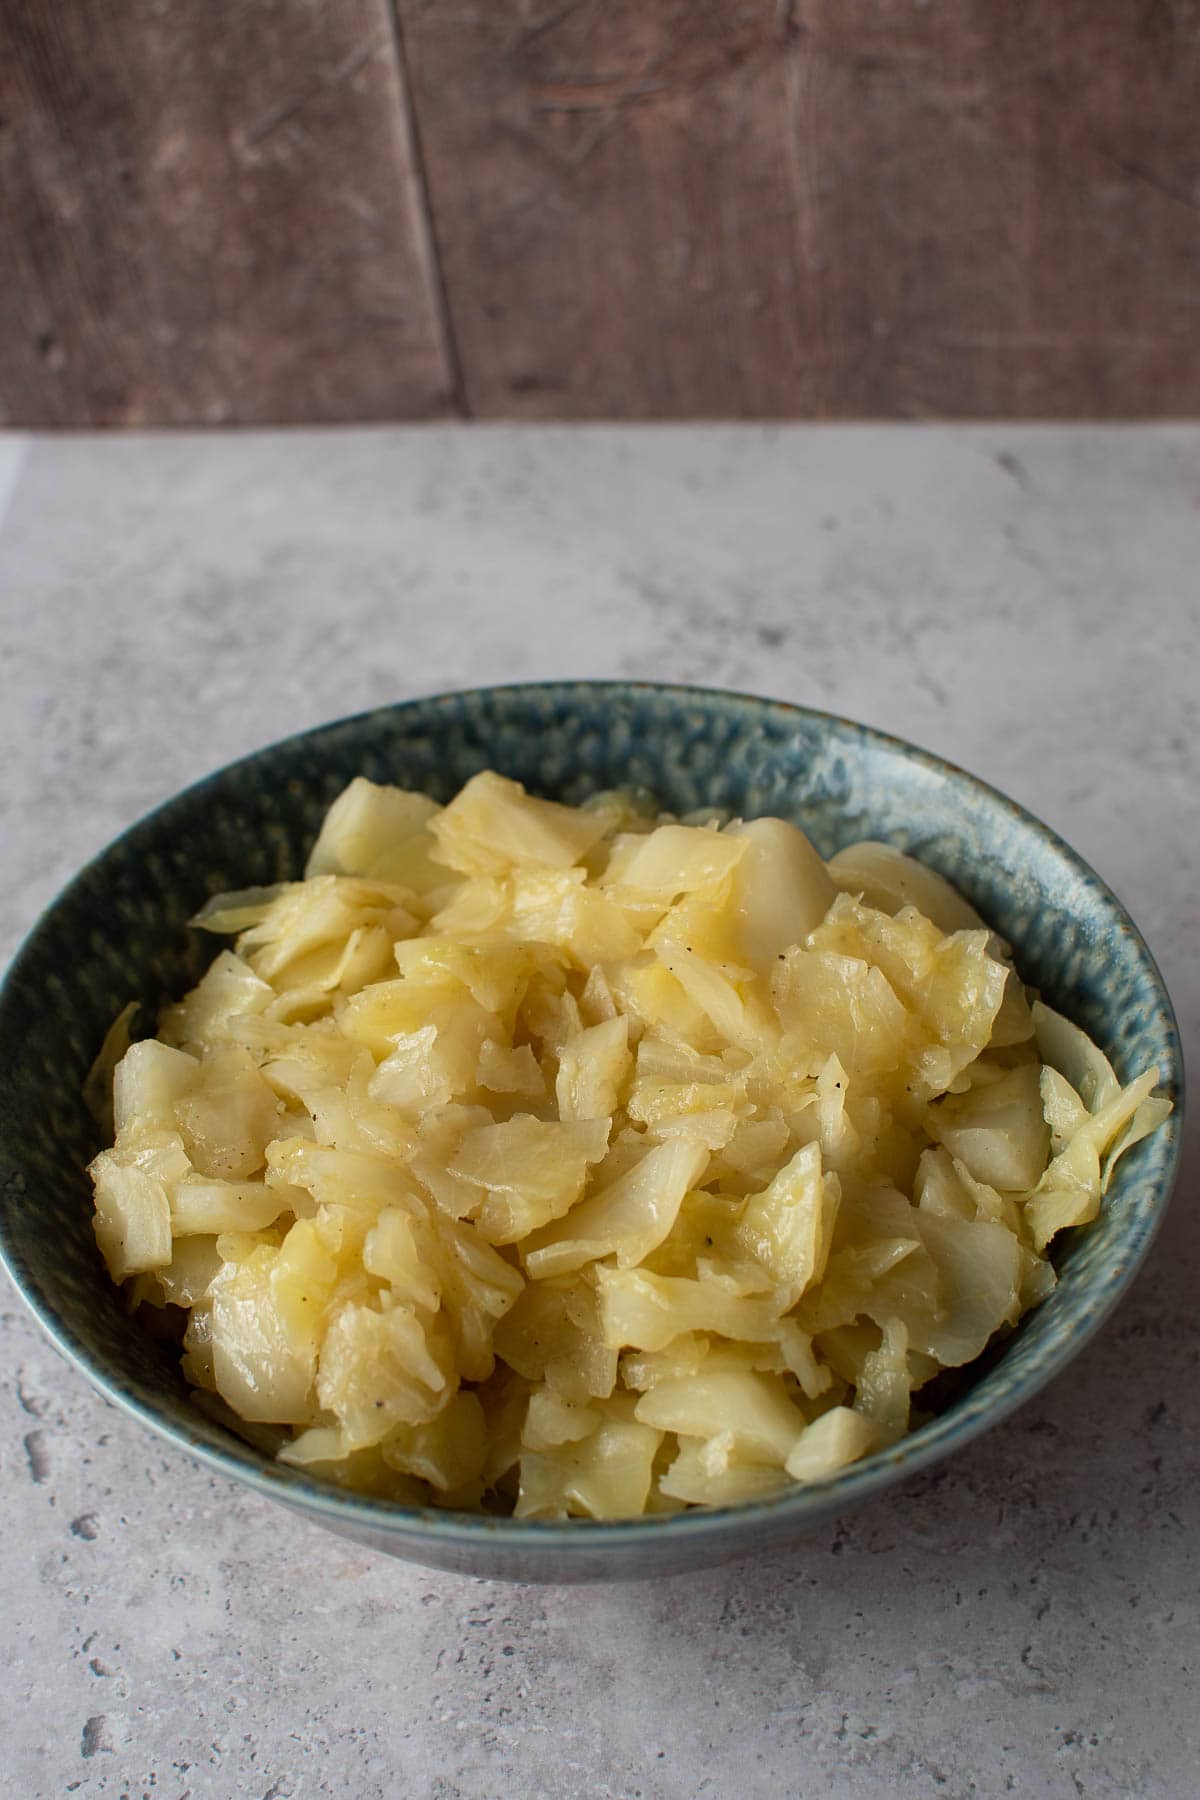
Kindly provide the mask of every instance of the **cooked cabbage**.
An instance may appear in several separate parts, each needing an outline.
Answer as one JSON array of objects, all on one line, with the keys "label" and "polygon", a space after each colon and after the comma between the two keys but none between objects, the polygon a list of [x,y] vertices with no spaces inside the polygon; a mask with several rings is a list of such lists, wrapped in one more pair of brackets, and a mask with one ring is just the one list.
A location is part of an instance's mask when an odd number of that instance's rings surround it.
[{"label": "cooked cabbage", "polygon": [[1151,1069],[1124,1085],[1087,1035],[1027,993],[1002,943],[942,877],[886,844],[852,844],[826,864],[791,822],[661,818],[620,793],[571,809],[485,771],[447,805],[357,778],[330,807],[302,881],[212,897],[193,923],[236,938],[147,1040],[129,1044],[126,1010],[89,1075],[88,1099],[115,1139],[92,1163],[97,1243],[133,1305],[181,1309],[184,1371],[210,1409],[317,1477],[402,1503],[598,1519],[751,1501],[834,1473],[903,1436],[933,1375],[971,1362],[1055,1286],[1047,1247],[1057,1232],[1096,1218],[1116,1159],[1170,1112]]}]

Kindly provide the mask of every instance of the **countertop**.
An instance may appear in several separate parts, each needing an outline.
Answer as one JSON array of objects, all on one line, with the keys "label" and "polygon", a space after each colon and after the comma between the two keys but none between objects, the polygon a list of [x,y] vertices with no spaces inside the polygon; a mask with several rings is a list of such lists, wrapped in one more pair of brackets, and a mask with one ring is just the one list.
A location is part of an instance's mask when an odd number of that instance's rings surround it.
[{"label": "countertop", "polygon": [[[460,428],[0,440],[1,956],[6,957],[70,873],[122,827],[183,784],[242,752],[321,720],[408,695],[502,679],[642,674],[759,691],[846,713],[914,739],[989,778],[1059,829],[1121,893],[1159,956],[1193,1054],[1200,1020],[1200,428],[518,428]],[[6,1283],[0,1293],[0,1465],[6,1525],[0,1572],[6,1680],[3,1793],[164,1800],[345,1796],[349,1800],[757,1800],[757,1796],[1192,1800],[1200,1790],[1200,1242],[1195,1128],[1174,1206],[1143,1276],[1103,1334],[1040,1399],[949,1463],[782,1554],[660,1583],[580,1589],[499,1586],[436,1574],[359,1550],[193,1467],[100,1400],[49,1348]]]}]

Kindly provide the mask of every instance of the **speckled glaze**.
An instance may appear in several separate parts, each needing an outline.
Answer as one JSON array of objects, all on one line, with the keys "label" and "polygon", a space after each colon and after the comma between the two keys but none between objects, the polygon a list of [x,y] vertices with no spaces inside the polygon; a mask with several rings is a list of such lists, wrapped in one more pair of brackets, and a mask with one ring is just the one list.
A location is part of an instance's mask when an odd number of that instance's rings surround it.
[{"label": "speckled glaze", "polygon": [[[1111,1311],[1145,1255],[1169,1197],[1182,1132],[1183,1068],[1173,1010],[1152,957],[1128,915],[1098,877],[1052,832],[988,785],[903,742],[821,713],[730,693],[635,683],[566,683],[474,690],[383,708],[277,744],[200,782],[134,826],[83,871],[50,908],[16,957],[0,995],[0,1251],[18,1288],[57,1346],[104,1394],[212,1468],[371,1546],[430,1565],[493,1577],[553,1581],[641,1577],[729,1559],[789,1539],[939,1459],[1009,1414],[1061,1370]],[[822,1483],[755,1505],[615,1524],[519,1522],[401,1507],[353,1497],[267,1460],[195,1409],[173,1361],[134,1325],[107,1279],[94,1244],[85,1167],[98,1142],[80,1090],[112,1017],[131,997],[142,1000],[141,1030],[150,1031],[157,1008],[196,981],[213,948],[185,923],[210,893],[297,875],[328,803],[356,772],[448,798],[473,773],[489,765],[567,802],[611,785],[642,785],[674,811],[707,805],[795,819],[825,855],[864,836],[883,837],[942,871],[1015,946],[1021,972],[1098,1040],[1123,1078],[1154,1063],[1176,1107],[1172,1120],[1123,1159],[1099,1220],[1063,1248],[1059,1287],[951,1405],[897,1446]]]}]

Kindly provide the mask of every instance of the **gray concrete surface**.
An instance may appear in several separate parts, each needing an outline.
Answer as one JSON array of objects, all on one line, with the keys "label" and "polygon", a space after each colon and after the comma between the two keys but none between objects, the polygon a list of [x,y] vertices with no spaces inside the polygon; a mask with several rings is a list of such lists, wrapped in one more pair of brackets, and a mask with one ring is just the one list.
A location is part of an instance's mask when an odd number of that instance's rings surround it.
[{"label": "gray concrete surface", "polygon": [[[909,736],[985,774],[1062,830],[1121,891],[1159,954],[1194,1051],[1199,1010],[1200,429],[902,429],[450,430],[0,442],[0,758],[0,955],[87,855],[162,796],[241,751],[328,717],[401,696],[497,678],[645,673],[753,689],[838,709]],[[1102,1336],[1039,1402],[949,1464],[786,1554],[668,1583],[585,1590],[506,1588],[433,1574],[368,1555],[208,1476],[126,1423],[55,1357],[6,1286],[0,1294],[0,1458],[5,1689],[0,1788],[6,1795],[484,1800],[757,1800],[757,1796],[1045,1796],[1047,1800],[1193,1800],[1200,1791],[1200,1344],[1195,1130],[1174,1211],[1138,1287]]]}]

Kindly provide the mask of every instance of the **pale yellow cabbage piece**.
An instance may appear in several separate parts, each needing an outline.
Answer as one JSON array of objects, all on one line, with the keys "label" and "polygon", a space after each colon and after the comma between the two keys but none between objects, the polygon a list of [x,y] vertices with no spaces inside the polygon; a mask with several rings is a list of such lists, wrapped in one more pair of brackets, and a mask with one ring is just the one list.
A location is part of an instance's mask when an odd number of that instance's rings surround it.
[{"label": "pale yellow cabbage piece", "polygon": [[201,1176],[190,1172],[173,1187],[170,1198],[170,1224],[174,1236],[180,1240],[195,1235],[213,1235],[228,1231],[258,1231],[275,1223],[282,1214],[293,1211],[294,1198],[287,1190],[269,1186],[263,1181],[235,1182]]},{"label": "pale yellow cabbage piece", "polygon": [[682,895],[718,884],[731,874],[746,848],[733,834],[672,823],[622,843],[610,858],[601,881],[607,887],[632,890],[641,899],[650,898],[666,906]]},{"label": "pale yellow cabbage piece", "polygon": [[200,1060],[152,1038],[129,1045],[112,1073],[112,1112],[114,1129],[117,1134],[135,1135],[146,1129],[175,1130],[177,1123],[176,1106],[196,1084],[200,1073]]},{"label": "pale yellow cabbage piece", "polygon": [[321,1340],[316,1393],[322,1408],[335,1417],[351,1447],[358,1448],[383,1442],[394,1427],[427,1423],[447,1404],[458,1384],[450,1332],[440,1319],[412,1306],[394,1305],[380,1311],[365,1301],[350,1301],[338,1311]]},{"label": "pale yellow cabbage piece", "polygon": [[787,1290],[790,1305],[798,1301],[812,1282],[821,1280],[828,1260],[842,1192],[836,1175],[822,1175],[820,1149],[816,1142],[804,1145],[778,1173],[769,1187],[745,1201],[737,1232],[748,1251],[759,1261],[777,1286]]},{"label": "pale yellow cabbage piece", "polygon": [[1089,1118],[1088,1109],[1081,1097],[1059,1071],[1047,1064],[1040,1067],[1039,1080],[1043,1114],[1050,1129],[1050,1146],[1052,1155],[1057,1156],[1064,1150],[1080,1128]]},{"label": "pale yellow cabbage piece", "polygon": [[277,997],[274,988],[257,974],[244,959],[232,951],[224,950],[217,957],[190,993],[176,1005],[166,1009],[159,1020],[159,1037],[168,1044],[201,1050],[232,1034],[232,1027],[266,1011]]},{"label": "pale yellow cabbage piece", "polygon": [[187,1308],[193,1308],[207,1296],[213,1280],[224,1265],[213,1236],[196,1235],[184,1237],[177,1236],[173,1242],[171,1263],[165,1267],[157,1269],[150,1278],[158,1289],[158,1298],[162,1303]]},{"label": "pale yellow cabbage piece", "polygon": [[1089,1112],[1098,1112],[1117,1097],[1120,1085],[1109,1061],[1081,1029],[1042,1002],[1037,1000],[1032,1009],[1039,1055],[1046,1065],[1058,1071],[1072,1086]]},{"label": "pale yellow cabbage piece", "polygon": [[516,1243],[570,1211],[584,1190],[589,1166],[603,1161],[611,1126],[609,1119],[542,1121],[531,1115],[519,1115],[503,1123],[483,1125],[465,1135],[450,1162],[449,1174],[482,1190],[477,1222],[482,1235],[490,1242],[500,1244]]},{"label": "pale yellow cabbage piece", "polygon": [[374,783],[357,776],[331,805],[306,865],[306,878],[329,874],[358,876],[412,887],[423,893],[432,884],[431,877],[444,882],[444,872],[436,871],[427,859],[434,842],[428,828],[439,810],[435,802],[420,794]]},{"label": "pale yellow cabbage piece", "polygon": [[175,1132],[150,1131],[129,1138],[97,1156],[90,1166],[95,1202],[95,1236],[113,1280],[118,1282],[140,1272],[168,1267],[172,1258],[171,1191],[191,1170],[181,1139]]},{"label": "pale yellow cabbage piece", "polygon": [[744,847],[744,855],[734,868],[730,904],[737,921],[735,954],[758,972],[769,976],[778,957],[804,940],[821,923],[835,897],[835,884],[807,837],[793,824],[779,819],[758,819],[734,824],[728,830]]},{"label": "pale yellow cabbage piece", "polygon": [[513,1512],[519,1518],[570,1516],[613,1518],[636,1516],[644,1512],[651,1488],[654,1461],[662,1440],[661,1432],[612,1407],[586,1437],[539,1450],[525,1449],[520,1457],[520,1492]]},{"label": "pale yellow cabbage piece", "polygon": [[[511,1094],[538,1100],[544,1099],[546,1090],[545,1077],[530,1046],[526,1044],[513,1048],[489,1038],[484,1040],[480,1046],[475,1075],[476,1085],[495,1095]],[[604,1117],[615,1111],[615,1099],[609,1106],[586,1114],[576,1114],[560,1106],[561,1117],[568,1118],[579,1116]]]},{"label": "pale yellow cabbage piece", "polygon": [[433,818],[429,827],[436,842],[435,859],[460,872],[504,874],[523,865],[565,869],[578,862],[605,834],[606,821],[602,813],[568,807],[529,796],[519,784],[487,770],[470,779],[453,801]]},{"label": "pale yellow cabbage piece", "polygon": [[707,1331],[738,1341],[765,1341],[779,1328],[783,1306],[770,1297],[749,1297],[739,1291],[737,1282],[711,1273],[697,1278],[662,1276],[640,1269],[619,1270],[601,1264],[596,1275],[601,1340],[614,1350],[630,1347],[645,1350],[660,1350],[681,1334]]},{"label": "pale yellow cabbage piece", "polygon": [[880,1347],[865,1357],[857,1378],[854,1408],[875,1428],[877,1442],[894,1442],[908,1431],[913,1374],[908,1355],[909,1339],[908,1328],[902,1319],[886,1319],[883,1325]]},{"label": "pale yellow cabbage piece", "polygon": [[641,1263],[667,1236],[688,1191],[702,1179],[708,1163],[708,1151],[695,1141],[674,1139],[649,1149],[641,1160],[612,1186],[599,1191],[570,1211],[551,1235],[541,1231],[524,1255],[525,1270],[534,1278],[564,1274],[612,1254],[621,1269]]},{"label": "pale yellow cabbage piece", "polygon": [[827,864],[830,881],[839,889],[864,901],[867,906],[893,914],[911,906],[945,934],[987,928],[977,912],[938,872],[888,844],[877,841],[863,841],[841,849]]},{"label": "pale yellow cabbage piece", "polygon": [[877,1428],[863,1414],[842,1406],[834,1406],[813,1421],[800,1435],[785,1464],[786,1472],[794,1481],[811,1482],[825,1479],[867,1454],[878,1445]]},{"label": "pale yellow cabbage piece", "polygon": [[631,1067],[629,1044],[629,1022],[624,1016],[614,1015],[583,1029],[563,1044],[559,1054],[555,1090],[560,1118],[567,1120],[609,1119],[617,1112],[621,1095]]},{"label": "pale yellow cabbage piece", "polygon": [[260,1422],[306,1424],[313,1418],[311,1391],[316,1371],[319,1342],[316,1318],[297,1317],[282,1304],[274,1282],[281,1251],[266,1244],[254,1248],[244,1261],[227,1260],[211,1284],[213,1369],[216,1391],[240,1417]]},{"label": "pale yellow cabbage piece", "polygon": [[1028,1196],[1025,1213],[1035,1249],[1042,1250],[1057,1231],[1090,1222],[1096,1217],[1113,1168],[1120,1155],[1164,1120],[1168,1103],[1151,1097],[1158,1073],[1151,1069],[1124,1088],[1105,1079],[1102,1070],[1096,1080],[1087,1084],[1096,1096],[1109,1096],[1093,1111],[1073,1118],[1063,1148],[1053,1157]]},{"label": "pale yellow cabbage piece", "polygon": [[330,807],[302,881],[215,897],[195,923],[236,937],[190,993],[161,1014],[158,1038],[130,1044],[127,1008],[88,1076],[88,1103],[115,1141],[92,1162],[97,1244],[132,1306],[183,1309],[183,1371],[214,1416],[312,1476],[399,1504],[604,1518],[746,1503],[818,1479],[899,1440],[937,1371],[970,1363],[1054,1287],[1050,1239],[1097,1216],[1116,1160],[1168,1115],[1152,1069],[1125,1085],[1081,1030],[1027,994],[1001,943],[939,875],[883,844],[848,846],[827,865],[790,821],[662,817],[624,793],[567,808],[484,771],[446,805],[359,777]]},{"label": "pale yellow cabbage piece", "polygon": [[482,1491],[482,1475],[487,1447],[487,1427],[483,1407],[475,1393],[458,1388],[431,1421],[393,1427],[380,1447],[384,1461],[399,1473],[414,1476],[442,1494],[455,1496],[456,1507],[477,1503]]},{"label": "pale yellow cabbage piece", "polygon": [[1002,1191],[1022,1192],[1035,1184],[1046,1165],[1051,1143],[1043,1109],[1039,1070],[1036,1064],[1024,1064],[1010,1071],[998,1080],[960,1095],[950,1095],[928,1110],[925,1121],[931,1135],[961,1161],[976,1179]]},{"label": "pale yellow cabbage piece", "polygon": [[712,1440],[684,1439],[675,1457],[659,1479],[660,1493],[689,1505],[727,1507],[770,1498],[789,1485],[789,1478],[785,1470],[769,1464],[741,1462],[734,1459],[732,1440],[720,1438]]},{"label": "pale yellow cabbage piece", "polygon": [[618,1368],[617,1347],[602,1342],[595,1291],[580,1279],[569,1277],[526,1285],[496,1328],[493,1341],[496,1353],[512,1370],[531,1382],[542,1381],[565,1401],[578,1404],[611,1396],[616,1385]]},{"label": "pale yellow cabbage piece", "polygon": [[277,1137],[283,1108],[251,1054],[239,1045],[217,1047],[207,1056],[174,1105],[174,1118],[195,1169],[205,1176],[231,1181],[247,1180],[264,1167],[267,1147]]},{"label": "pale yellow cabbage piece", "polygon": [[522,1446],[535,1451],[552,1449],[560,1445],[577,1442],[591,1434],[601,1423],[603,1415],[596,1406],[569,1402],[549,1386],[541,1386],[531,1391],[521,1433]]},{"label": "pale yellow cabbage piece", "polygon": [[580,868],[513,875],[507,895],[512,910],[506,928],[512,937],[530,944],[552,946],[561,956],[565,967],[582,973],[639,954],[642,939],[620,906],[607,895],[586,884],[586,871]]},{"label": "pale yellow cabbage piece", "polygon": [[642,1421],[685,1438],[724,1439],[731,1460],[784,1466],[808,1420],[780,1377],[746,1370],[712,1367],[710,1358],[696,1373],[661,1380],[648,1389],[636,1403],[635,1416]]}]

